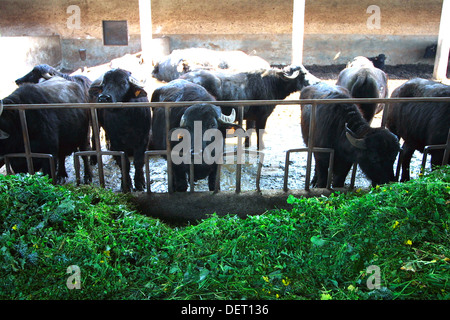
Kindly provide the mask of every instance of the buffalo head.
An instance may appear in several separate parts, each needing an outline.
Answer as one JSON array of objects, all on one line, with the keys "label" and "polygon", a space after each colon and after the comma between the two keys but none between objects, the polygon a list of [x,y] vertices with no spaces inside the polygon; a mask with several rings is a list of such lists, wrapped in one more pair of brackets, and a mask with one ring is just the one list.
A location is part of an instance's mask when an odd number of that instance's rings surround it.
[{"label": "buffalo head", "polygon": [[379,185],[395,181],[393,165],[400,150],[400,146],[397,136],[385,128],[373,128],[361,137],[357,135],[345,125],[345,130],[346,136],[351,145],[356,149],[356,160],[364,174],[372,181],[372,185]]},{"label": "buffalo head", "polygon": [[233,124],[236,115],[234,109],[230,116],[226,116],[222,114],[220,107],[211,104],[204,103],[191,106],[185,111],[181,119],[179,128],[175,128],[171,130],[170,135],[173,147],[172,150],[172,155],[174,179],[174,186],[176,191],[187,191],[187,178],[190,174],[190,164],[194,163],[194,181],[208,177],[208,186],[210,191],[215,190],[215,184],[217,168],[217,164],[222,163],[224,140],[225,135],[224,133],[227,128],[238,128],[239,126]]},{"label": "buffalo head", "polygon": [[38,83],[44,80],[48,80],[59,73],[52,67],[46,64],[41,64],[36,66],[29,72],[29,73],[22,77],[15,80],[15,83],[19,86],[25,83]]},{"label": "buffalo head", "polygon": [[96,97],[97,102],[104,103],[127,102],[135,100],[138,98],[147,97],[147,93],[137,79],[134,78],[129,71],[121,69],[114,69],[107,72],[99,79],[93,82],[89,91],[89,94],[92,99]]}]

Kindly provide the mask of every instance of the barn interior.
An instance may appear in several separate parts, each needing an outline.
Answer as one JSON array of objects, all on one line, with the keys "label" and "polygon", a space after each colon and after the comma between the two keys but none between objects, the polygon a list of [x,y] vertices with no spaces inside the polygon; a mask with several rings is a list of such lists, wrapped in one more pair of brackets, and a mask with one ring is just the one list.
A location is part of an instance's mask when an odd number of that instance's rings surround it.
[{"label": "barn interior", "polygon": [[[326,81],[335,82],[340,71],[356,56],[374,57],[382,53],[387,56],[385,70],[390,80],[390,91],[412,77],[434,78],[436,57],[423,57],[428,46],[438,43],[443,11],[443,0],[419,1],[386,0],[340,1],[230,0],[195,1],[191,0],[132,0],[125,3],[118,0],[18,0],[3,0],[0,5],[0,41],[3,76],[0,80],[0,96],[5,97],[16,88],[15,80],[30,71],[37,64],[48,64],[66,73],[85,74],[93,81],[110,68],[120,67],[131,71],[136,78],[144,83],[149,93],[162,84],[150,75],[154,64],[173,50],[198,47],[221,51],[238,50],[261,57],[274,66],[285,66],[295,61],[303,63],[311,73]],[[263,169],[274,173],[284,161],[284,149],[299,147],[299,108],[279,106],[269,121],[266,133],[267,145],[275,146],[282,133],[293,136],[297,139],[287,139],[282,150],[273,147],[273,162]],[[271,190],[271,194],[259,199],[252,197],[229,210],[241,212],[244,202],[257,214],[270,205],[282,205],[286,200],[276,192]],[[144,207],[154,207],[147,202],[165,202],[165,194],[156,199],[139,198]],[[234,202],[227,193],[216,197],[223,207]],[[173,208],[151,213],[161,215],[177,210],[173,201]],[[200,201],[184,196],[183,202],[190,201],[193,206]],[[276,129],[287,123],[286,119],[290,120],[283,131]],[[204,208],[193,209],[193,217]],[[269,179],[268,186],[275,182]]]}]

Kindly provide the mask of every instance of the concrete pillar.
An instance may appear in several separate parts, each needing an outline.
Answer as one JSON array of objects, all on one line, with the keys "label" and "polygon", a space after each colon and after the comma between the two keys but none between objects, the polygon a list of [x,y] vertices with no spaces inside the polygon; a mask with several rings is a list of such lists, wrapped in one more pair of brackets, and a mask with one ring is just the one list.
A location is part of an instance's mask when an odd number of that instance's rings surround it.
[{"label": "concrete pillar", "polygon": [[144,60],[144,64],[146,62],[151,65],[152,57],[152,51],[151,53],[152,45],[152,23],[151,4],[151,0],[139,0],[140,29],[141,37],[141,42],[142,56]]},{"label": "concrete pillar", "polygon": [[437,50],[436,54],[433,74],[433,78],[437,80],[447,80],[447,70],[449,54],[450,44],[450,34],[448,31],[450,28],[450,0],[443,0],[441,15],[440,26],[438,40]]},{"label": "concrete pillar", "polygon": [[303,60],[303,51],[304,29],[305,2],[305,0],[293,0],[293,12],[292,35],[292,63],[297,65],[302,64]]}]

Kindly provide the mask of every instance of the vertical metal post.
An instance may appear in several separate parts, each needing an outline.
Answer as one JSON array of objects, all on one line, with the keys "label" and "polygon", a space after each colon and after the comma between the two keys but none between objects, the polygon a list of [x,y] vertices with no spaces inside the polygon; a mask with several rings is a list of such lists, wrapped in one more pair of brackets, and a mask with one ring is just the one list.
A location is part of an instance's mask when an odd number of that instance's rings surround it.
[{"label": "vertical metal post", "polygon": [[165,119],[166,141],[166,148],[167,162],[168,184],[168,191],[169,193],[173,193],[173,172],[172,168],[171,149],[171,141],[169,136],[170,126],[170,106],[166,106],[168,107],[165,107]]},{"label": "vertical metal post", "polygon": [[20,108],[19,113],[22,129],[23,138],[24,142],[24,147],[27,164],[28,170],[29,173],[33,175],[35,172],[31,155],[31,150],[29,136],[26,117],[25,110],[21,109]]},{"label": "vertical metal post", "polygon": [[304,31],[305,4],[305,0],[293,0],[293,12],[292,35],[292,64],[299,65],[303,63],[303,53]]},{"label": "vertical metal post", "polygon": [[351,181],[350,185],[350,189],[353,189],[355,185],[356,174],[358,165],[356,164],[358,163],[354,163],[352,167]]},{"label": "vertical metal post", "polygon": [[193,189],[195,188],[194,183],[194,165],[192,157],[191,159],[191,163],[189,165],[189,179],[190,191],[192,194],[195,190]]},{"label": "vertical metal post", "polygon": [[384,128],[386,127],[386,120],[389,113],[390,105],[390,103],[385,103],[383,109],[382,116],[381,127]]},{"label": "vertical metal post", "polygon": [[95,147],[98,169],[100,186],[105,187],[105,183],[103,165],[101,149],[100,136],[99,138],[100,132],[99,126],[98,124],[97,109],[95,108],[90,108],[92,122],[93,130],[93,134],[95,143]]},{"label": "vertical metal post", "polygon": [[152,17],[151,4],[151,0],[139,0],[139,8],[140,28],[142,56],[144,60],[144,66],[151,66],[152,62],[152,56],[151,52],[152,46],[152,36],[153,38],[152,29]]},{"label": "vertical metal post", "polygon": [[[236,177],[236,188],[235,192],[240,194],[241,190],[241,186],[242,168],[241,162],[242,160],[242,153],[243,149],[242,142],[242,138],[239,134],[238,136],[237,151],[237,156]],[[239,106],[238,111],[238,115],[239,119],[238,123],[242,126],[244,113],[244,108],[243,106]],[[250,144],[251,137],[248,137]]]},{"label": "vertical metal post", "polygon": [[444,153],[442,165],[445,165],[449,163],[450,149],[450,128],[449,130],[446,145]]},{"label": "vertical metal post", "polygon": [[447,78],[447,70],[449,53],[450,45],[450,35],[448,31],[450,28],[450,0],[443,0],[440,24],[439,31],[437,48],[433,73],[433,78],[437,80],[443,80]]},{"label": "vertical metal post", "polygon": [[310,189],[311,172],[313,149],[314,148],[313,143],[313,136],[315,131],[316,113],[316,108],[317,104],[315,101],[311,106],[311,113],[309,130],[308,145],[307,163],[307,167],[305,181],[305,190],[309,191]]},{"label": "vertical metal post", "polygon": [[285,165],[284,179],[283,186],[283,191],[286,192],[288,191],[288,182],[289,168],[290,154],[289,150],[286,152]]}]

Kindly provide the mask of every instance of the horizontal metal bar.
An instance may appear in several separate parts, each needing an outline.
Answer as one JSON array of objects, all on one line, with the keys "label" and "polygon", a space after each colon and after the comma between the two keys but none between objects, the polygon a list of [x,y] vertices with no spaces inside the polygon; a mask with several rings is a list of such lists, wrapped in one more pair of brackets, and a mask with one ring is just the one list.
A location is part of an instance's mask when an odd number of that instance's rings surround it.
[{"label": "horizontal metal bar", "polygon": [[[329,163],[327,183],[327,189],[331,188],[331,180],[333,168],[334,158],[334,149],[331,148],[313,147],[312,148],[307,147],[303,148],[291,149],[286,151],[286,155],[284,173],[283,189],[286,193],[288,190],[288,182],[290,155],[292,153],[309,152],[311,148],[311,152],[312,153],[319,152],[330,153],[330,158]],[[306,177],[305,190],[309,190],[310,177]],[[311,171],[311,160],[307,162],[307,166]]]},{"label": "horizontal metal bar", "polygon": [[54,156],[50,154],[40,153],[34,153],[32,152],[28,154],[26,153],[17,153],[5,154],[4,157],[6,168],[8,174],[11,174],[10,165],[11,167],[9,158],[25,158],[29,157],[32,162],[32,158],[38,158],[47,159],[49,160],[50,168],[50,173],[52,180],[53,183],[56,184],[56,168]]},{"label": "horizontal metal bar", "polygon": [[[214,104],[222,106],[252,106],[275,105],[294,105],[319,104],[348,103],[388,103],[411,102],[450,102],[450,97],[409,97],[407,98],[359,98],[337,99],[324,99],[280,100],[244,100],[222,101],[213,101]],[[57,104],[10,104],[4,105],[5,110],[22,110],[61,108],[86,108],[84,109],[95,108],[99,109],[110,108],[139,107],[161,107],[165,108],[174,107],[183,107],[195,104],[205,103],[205,101],[184,101],[182,102],[132,102],[100,103],[75,103],[71,104],[67,103]]]}]

